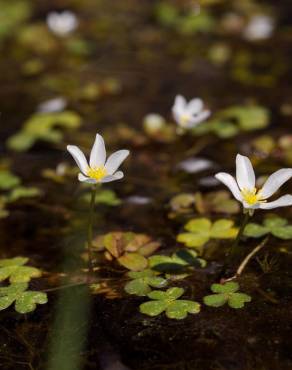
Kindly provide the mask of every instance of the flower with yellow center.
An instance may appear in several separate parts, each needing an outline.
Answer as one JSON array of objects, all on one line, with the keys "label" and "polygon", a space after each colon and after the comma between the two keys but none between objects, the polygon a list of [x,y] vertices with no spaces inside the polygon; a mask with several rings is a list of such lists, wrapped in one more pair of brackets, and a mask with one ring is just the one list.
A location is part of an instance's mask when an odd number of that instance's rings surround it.
[{"label": "flower with yellow center", "polygon": [[236,179],[232,176],[230,174],[221,172],[215,175],[216,178],[229,188],[235,198],[242,203],[244,208],[250,210],[259,209],[271,209],[279,207],[290,206],[292,205],[292,195],[285,195],[274,201],[268,203],[267,199],[273,195],[282,185],[292,177],[292,168],[287,168],[281,169],[269,176],[263,187],[260,190],[255,187],[256,182],[253,167],[250,161],[247,157],[238,154],[236,158]]},{"label": "flower with yellow center", "polygon": [[68,144],[67,149],[73,157],[81,172],[78,176],[79,181],[88,183],[93,184],[109,182],[121,179],[124,175],[122,171],[117,171],[119,167],[129,154],[129,150],[120,150],[113,153],[106,161],[106,151],[104,141],[101,135],[97,134],[94,144],[91,151],[89,165],[84,154],[77,146],[69,145]]},{"label": "flower with yellow center", "polygon": [[185,98],[181,95],[177,95],[172,109],[173,116],[176,122],[181,128],[185,129],[189,129],[193,128],[205,120],[210,116],[210,111],[204,109],[204,105],[202,100],[198,98],[193,99],[188,103]]}]

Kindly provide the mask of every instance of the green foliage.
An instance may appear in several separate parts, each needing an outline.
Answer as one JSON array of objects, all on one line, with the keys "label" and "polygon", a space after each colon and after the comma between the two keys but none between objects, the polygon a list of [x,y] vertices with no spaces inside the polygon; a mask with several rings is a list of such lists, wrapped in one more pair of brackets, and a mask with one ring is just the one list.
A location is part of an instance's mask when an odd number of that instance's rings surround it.
[{"label": "green foliage", "polygon": [[81,123],[81,118],[77,113],[69,111],[65,111],[60,113],[37,113],[31,116],[25,123],[21,131],[8,139],[7,144],[10,149],[17,151],[25,151],[31,148],[37,140],[42,140],[53,143],[59,143],[62,139],[62,133],[60,128],[67,129],[75,129],[79,127]]},{"label": "green foliage", "polygon": [[238,309],[239,308],[243,308],[246,303],[251,301],[251,297],[247,294],[238,292],[239,288],[239,284],[235,282],[227,282],[224,284],[213,284],[211,287],[212,292],[216,294],[209,295],[204,297],[204,302],[207,306],[216,307],[221,307],[227,303],[232,308]]},{"label": "green foliage", "polygon": [[185,250],[180,250],[170,256],[156,255],[149,257],[149,266],[153,269],[160,272],[175,273],[180,273],[184,271],[190,267],[202,267],[202,268],[206,266],[206,262],[203,258],[198,258],[196,251],[192,250],[187,250],[183,249]]},{"label": "green foliage", "polygon": [[35,310],[37,304],[46,304],[48,300],[47,299],[47,294],[43,292],[33,291],[28,290],[28,283],[24,282],[20,282],[18,283],[14,283],[6,287],[0,287],[0,310],[3,310],[15,303],[15,310],[18,312],[23,314],[31,312]]},{"label": "green foliage", "polygon": [[125,289],[127,293],[136,295],[140,296],[144,296],[151,292],[151,287],[156,288],[161,288],[167,286],[167,280],[158,276],[157,277],[158,273],[149,269],[139,272],[129,272],[128,275],[132,280],[125,285]]},{"label": "green foliage", "polygon": [[211,239],[231,239],[236,237],[238,230],[234,225],[233,221],[225,219],[221,219],[216,221],[212,224],[210,220],[206,218],[196,218],[198,219],[193,219],[186,223],[184,227],[188,232],[186,233],[182,233],[177,236],[177,241],[184,243],[188,247],[192,247],[197,249],[202,252],[204,245]]},{"label": "green foliage", "polygon": [[31,2],[24,0],[12,0],[14,1],[0,0],[0,7],[1,10],[0,15],[0,41],[14,33],[30,16],[31,12]]},{"label": "green foliage", "polygon": [[0,170],[0,190],[9,190],[21,184],[19,183],[21,182],[19,177],[13,174],[8,170]]},{"label": "green foliage", "polygon": [[229,138],[234,136],[238,134],[242,131],[251,131],[265,128],[268,126],[270,118],[269,111],[265,108],[261,106],[231,106],[231,107],[218,112],[214,117],[214,118],[202,125],[197,126],[194,130],[194,134],[199,135],[210,133],[214,134],[221,138]]},{"label": "green foliage", "polygon": [[22,257],[14,257],[16,258],[4,259],[0,259],[0,280],[1,282],[9,278],[10,283],[24,283],[29,282],[33,278],[40,277],[42,274],[41,270],[34,267],[24,266],[28,261],[28,258]]},{"label": "green foliage", "polygon": [[93,242],[93,248],[99,252],[103,252],[106,259],[110,261],[116,260],[119,264],[132,271],[139,271],[143,270],[147,267],[148,263],[147,257],[151,255],[160,247],[160,243],[154,240],[146,234],[142,234],[131,232],[113,232],[97,237]]},{"label": "green foliage", "polygon": [[211,192],[205,195],[199,192],[195,193],[195,207],[198,212],[202,214],[211,213],[209,212],[218,213],[222,213],[235,214],[240,211],[240,207],[239,203],[235,200],[231,198],[230,193],[224,190],[222,191]]},{"label": "green foliage", "polygon": [[[117,206],[121,204],[122,202],[113,190],[106,189],[104,190],[100,190],[96,195],[96,204],[103,204],[109,206]],[[91,198],[91,194],[89,191],[86,195],[81,198],[88,203],[89,203]]]},{"label": "green foliage", "polygon": [[173,287],[165,291],[153,291],[148,293],[148,297],[153,301],[146,302],[140,305],[139,309],[141,313],[151,316],[156,316],[160,314],[165,311],[167,317],[171,319],[176,319],[180,320],[186,318],[188,313],[192,314],[196,314],[200,312],[200,304],[196,302],[188,300],[182,300],[178,299],[184,294],[184,288]]},{"label": "green foliage", "polygon": [[7,197],[7,202],[14,202],[18,200],[23,198],[27,198],[36,197],[41,195],[41,191],[37,188],[33,187],[29,187],[19,186],[12,190],[8,196]]},{"label": "green foliage", "polygon": [[267,218],[263,221],[263,225],[255,223],[249,223],[246,227],[244,231],[244,235],[248,237],[258,238],[266,235],[270,233],[274,236],[281,239],[287,240],[292,239],[292,225],[288,225],[288,221],[286,219],[275,216]]},{"label": "green foliage", "polygon": [[185,12],[181,12],[179,8],[167,2],[163,1],[158,3],[156,7],[156,17],[159,23],[164,26],[169,27],[175,29],[179,33],[185,35],[192,35],[198,32],[209,32],[213,30],[214,26],[214,21],[210,14],[202,9],[199,13],[194,12],[193,9]]}]

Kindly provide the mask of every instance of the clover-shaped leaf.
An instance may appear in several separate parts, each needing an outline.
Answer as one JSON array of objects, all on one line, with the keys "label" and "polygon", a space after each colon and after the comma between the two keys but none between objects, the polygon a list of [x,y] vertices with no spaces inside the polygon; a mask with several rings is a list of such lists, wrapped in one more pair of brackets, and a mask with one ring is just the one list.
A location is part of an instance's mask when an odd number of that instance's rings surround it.
[{"label": "clover-shaped leaf", "polygon": [[203,258],[198,258],[197,252],[193,250],[182,249],[171,255],[173,256],[156,255],[149,257],[148,261],[151,268],[157,271],[170,273],[183,272],[186,268],[191,267],[202,267],[202,268],[206,266],[206,262]]},{"label": "clover-shaped leaf", "polygon": [[6,287],[0,287],[0,310],[4,310],[10,306],[15,302],[15,310],[20,313],[27,313],[31,312],[35,310],[37,304],[46,304],[48,300],[47,299],[47,294],[43,292],[31,291],[27,290],[28,284],[24,282],[22,283],[15,283],[10,285]]},{"label": "clover-shaped leaf", "polygon": [[147,296],[153,300],[144,303],[140,305],[140,312],[150,316],[156,316],[165,311],[167,317],[171,319],[176,319],[180,320],[185,318],[188,313],[195,314],[200,313],[200,304],[196,302],[188,300],[182,300],[178,299],[184,294],[184,288],[173,287],[164,292],[165,291],[153,291]]},{"label": "clover-shaped leaf", "polygon": [[281,239],[287,240],[292,239],[292,225],[288,225],[288,221],[286,219],[275,216],[271,217],[265,219],[262,225],[255,223],[249,223],[246,227],[244,231],[244,236],[252,237],[256,238],[261,237],[270,233],[274,236]]},{"label": "clover-shaped leaf", "polygon": [[9,279],[10,283],[20,283],[29,282],[33,278],[40,277],[42,274],[41,270],[37,269],[38,268],[27,266],[23,266],[28,262],[28,258],[22,257],[16,257],[9,259],[4,259],[0,260],[0,281],[4,281],[5,279]]},{"label": "clover-shaped leaf", "polygon": [[132,271],[140,271],[146,268],[148,264],[147,257],[154,253],[160,246],[160,242],[154,240],[149,236],[145,234],[130,232],[123,232],[115,231],[95,238],[93,242],[93,247],[96,252],[104,252],[105,258],[110,261],[115,260],[121,265]]},{"label": "clover-shaped leaf", "polygon": [[157,276],[158,273],[147,268],[146,270],[138,272],[128,272],[128,276],[133,279],[125,285],[125,289],[127,293],[136,295],[140,296],[144,296],[151,292],[151,287],[156,288],[161,288],[167,286],[167,280],[161,277]]},{"label": "clover-shaped leaf", "polygon": [[251,297],[244,293],[237,292],[239,289],[239,284],[235,282],[227,282],[224,284],[213,284],[211,287],[212,292],[216,294],[209,295],[204,297],[204,302],[207,306],[216,307],[220,307],[227,303],[232,308],[238,309],[239,308],[243,308],[246,302],[251,302]]},{"label": "clover-shaped leaf", "polygon": [[184,243],[188,247],[192,247],[196,248],[200,251],[202,251],[203,247],[211,238],[218,239],[228,239],[236,237],[238,229],[233,226],[234,222],[230,220],[225,219],[221,219],[216,221],[212,224],[210,220],[206,218],[197,218],[189,221],[185,226],[185,229],[189,232],[185,233],[182,233],[177,236],[177,241]]},{"label": "clover-shaped leaf", "polygon": [[205,195],[199,192],[195,193],[195,207],[199,213],[203,214],[211,212],[216,213],[223,213],[234,214],[240,212],[240,207],[237,201],[231,198],[230,193],[224,190],[221,191],[211,192]]}]

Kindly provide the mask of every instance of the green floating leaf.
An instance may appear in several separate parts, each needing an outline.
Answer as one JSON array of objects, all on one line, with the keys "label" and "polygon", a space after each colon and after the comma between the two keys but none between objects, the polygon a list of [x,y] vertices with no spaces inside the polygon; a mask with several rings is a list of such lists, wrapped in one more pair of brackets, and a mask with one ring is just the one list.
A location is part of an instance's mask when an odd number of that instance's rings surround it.
[{"label": "green floating leaf", "polygon": [[177,241],[184,243],[188,247],[192,247],[196,248],[201,252],[204,245],[212,238],[217,239],[230,239],[235,238],[239,230],[233,226],[234,222],[230,220],[225,219],[221,219],[216,221],[212,224],[210,220],[206,218],[197,218],[189,221],[185,226],[185,229],[189,232],[185,233],[182,233],[177,236]]},{"label": "green floating leaf", "polygon": [[171,273],[180,273],[184,270],[189,267],[202,267],[202,268],[206,266],[206,261],[198,257],[196,251],[183,249],[178,251],[171,256],[157,255],[149,257],[148,261],[151,268],[157,271]]},{"label": "green floating leaf", "polygon": [[37,188],[33,187],[29,187],[19,186],[11,191],[7,198],[7,201],[10,202],[14,202],[20,199],[25,198],[29,198],[36,197],[41,195],[41,191]]},{"label": "green floating leaf", "polygon": [[63,111],[65,112],[47,113],[37,113],[30,117],[25,123],[21,131],[8,139],[7,144],[10,149],[18,151],[25,151],[31,148],[37,140],[43,140],[48,142],[57,143],[61,142],[62,138],[62,133],[59,128],[68,129],[75,129],[79,127],[81,123],[81,117],[77,113],[70,111]]},{"label": "green floating leaf", "polygon": [[263,225],[253,223],[249,223],[246,227],[244,231],[244,235],[248,237],[258,238],[263,236],[269,234],[269,233],[276,237],[280,239],[287,240],[292,239],[292,225],[288,225],[288,221],[286,219],[275,216],[264,219]]},{"label": "green floating leaf", "polygon": [[148,264],[148,263],[147,259],[143,256],[137,253],[126,253],[117,259],[120,264],[130,270],[135,271],[140,271],[146,268]]},{"label": "green floating leaf", "polygon": [[0,189],[3,190],[8,190],[14,188],[19,185],[20,185],[20,178],[11,173],[10,171],[6,170],[1,170],[0,173]]},{"label": "green floating leaf", "polygon": [[157,272],[148,269],[140,272],[128,272],[128,276],[134,280],[129,282],[125,285],[125,289],[127,293],[136,295],[140,296],[144,296],[151,292],[151,287],[156,288],[161,288],[167,286],[167,280],[161,277],[159,277]]},{"label": "green floating leaf", "polygon": [[204,302],[207,306],[216,307],[220,307],[228,303],[229,306],[236,309],[243,308],[246,303],[251,301],[251,297],[244,293],[237,292],[239,289],[239,284],[235,282],[227,282],[224,284],[213,284],[211,287],[212,292],[217,293],[210,295],[204,297]]},{"label": "green floating leaf", "polygon": [[[204,124],[199,126],[193,130],[195,135],[200,135],[208,133],[213,133],[221,138],[229,138],[234,136],[238,134],[242,131],[251,131],[266,128],[269,124],[270,116],[269,111],[265,108],[261,106],[233,106],[218,112],[214,118]],[[203,130],[200,126],[204,126]]]},{"label": "green floating leaf", "polygon": [[[96,195],[96,204],[103,204],[109,206],[117,206],[121,204],[122,202],[117,196],[115,192],[112,190],[100,190]],[[82,198],[85,202],[89,203],[91,198],[91,193],[86,193]]]},{"label": "green floating leaf", "polygon": [[149,316],[156,316],[165,311],[167,317],[171,319],[175,319],[180,320],[185,318],[189,312],[191,314],[196,314],[200,312],[200,304],[196,302],[187,300],[178,300],[184,293],[184,288],[173,287],[164,292],[165,291],[153,291],[148,294],[148,297],[152,299],[152,301],[146,302],[140,305],[140,312],[145,314]]},{"label": "green floating leaf", "polygon": [[0,281],[5,281],[3,280],[9,279],[10,283],[22,283],[29,282],[33,278],[39,277],[42,275],[42,271],[34,267],[24,266],[28,261],[28,259],[24,257],[16,257],[9,259],[4,259],[0,260]]},{"label": "green floating leaf", "polygon": [[10,306],[15,302],[15,310],[18,312],[23,314],[31,312],[35,310],[37,304],[46,304],[48,300],[47,298],[47,294],[43,292],[33,291],[27,291],[28,284],[24,282],[25,283],[15,283],[10,285],[6,287],[0,287],[0,310],[4,310]]}]

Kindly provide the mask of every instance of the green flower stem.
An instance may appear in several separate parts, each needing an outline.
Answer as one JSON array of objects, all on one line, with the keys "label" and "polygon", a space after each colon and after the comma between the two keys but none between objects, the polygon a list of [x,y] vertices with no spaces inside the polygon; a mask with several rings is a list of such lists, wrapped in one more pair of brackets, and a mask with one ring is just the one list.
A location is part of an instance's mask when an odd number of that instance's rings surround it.
[{"label": "green flower stem", "polygon": [[87,241],[88,261],[88,266],[90,274],[94,273],[93,272],[93,256],[92,249],[93,229],[93,222],[94,214],[95,202],[97,190],[97,185],[92,186],[91,197],[88,226],[87,235]]},{"label": "green flower stem", "polygon": [[239,248],[239,243],[242,236],[245,228],[250,219],[250,215],[247,211],[247,213],[245,213],[238,233],[230,250],[228,258],[230,262],[233,261],[236,256],[240,254],[241,250],[240,246]]}]

